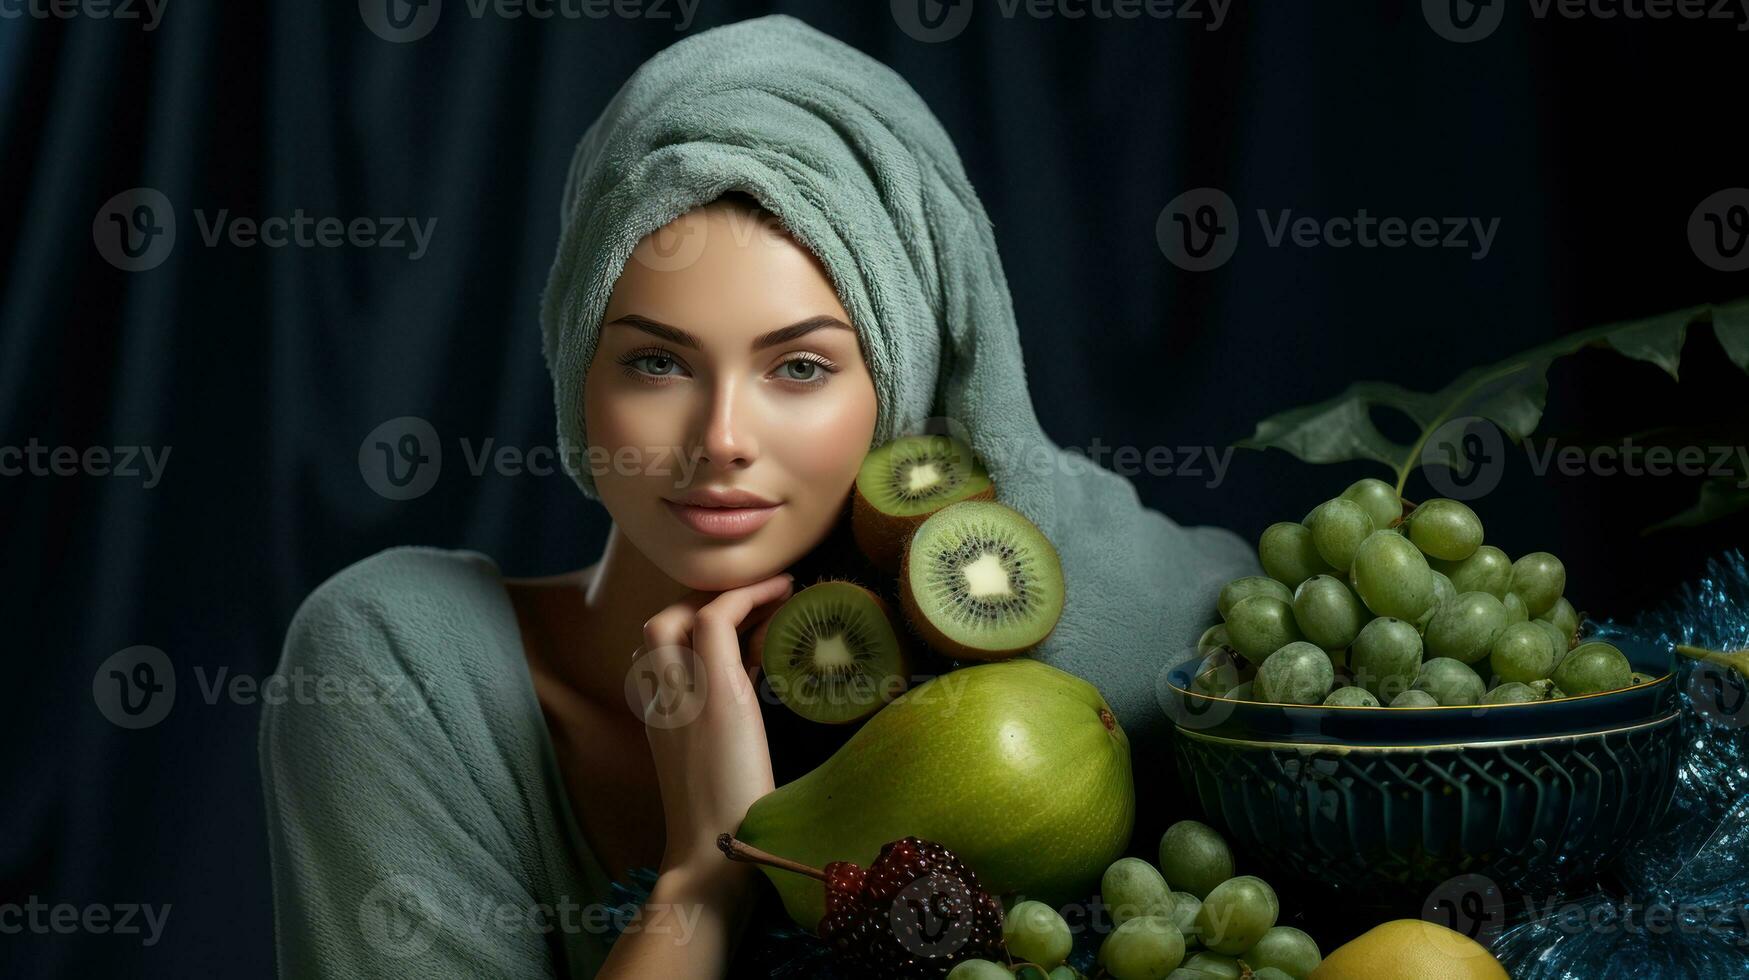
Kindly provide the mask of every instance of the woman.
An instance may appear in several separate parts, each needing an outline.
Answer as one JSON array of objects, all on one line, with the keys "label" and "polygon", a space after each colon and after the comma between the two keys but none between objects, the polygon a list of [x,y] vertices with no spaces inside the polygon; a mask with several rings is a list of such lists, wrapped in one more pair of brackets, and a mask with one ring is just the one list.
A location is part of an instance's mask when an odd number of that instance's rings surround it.
[{"label": "woman", "polygon": [[[754,684],[758,628],[795,587],[787,573],[838,529],[859,462],[869,448],[945,415],[985,459],[1002,500],[1031,517],[1059,546],[1068,590],[1062,621],[1034,655],[1098,684],[1137,745],[1158,747],[1168,728],[1154,694],[1156,677],[1201,630],[1220,584],[1255,567],[1245,544],[1223,530],[1182,528],[1140,504],[1128,481],[1058,450],[1033,415],[1014,318],[990,227],[946,134],[904,80],[875,61],[787,16],[768,16],[701,33],[659,52],[630,79],[579,143],[563,198],[563,230],[541,312],[562,454],[575,483],[614,518],[599,562],[548,580],[504,580],[491,560],[474,552],[395,548],[342,571],[311,594],[292,622],[280,671],[312,673],[362,697],[268,707],[261,738],[283,976],[720,977],[761,887],[753,869],[726,861],[712,846],[775,781]],[[602,908],[609,881],[641,864],[660,871],[648,904],[610,948]]]}]

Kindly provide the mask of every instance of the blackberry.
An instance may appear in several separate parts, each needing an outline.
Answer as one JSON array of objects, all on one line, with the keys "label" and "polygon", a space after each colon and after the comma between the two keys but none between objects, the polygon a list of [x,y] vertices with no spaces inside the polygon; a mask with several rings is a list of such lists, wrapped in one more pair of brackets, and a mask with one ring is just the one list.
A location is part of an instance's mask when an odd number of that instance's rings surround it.
[{"label": "blackberry", "polygon": [[838,954],[849,969],[870,979],[939,980],[959,961],[976,957],[1003,963],[1007,959],[1002,937],[1003,908],[997,897],[981,889],[976,874],[949,849],[937,842],[910,837],[886,843],[866,871],[849,862],[830,862],[823,871],[763,852],[723,833],[717,843],[729,858],[764,864],[815,877],[825,882],[827,910],[815,929],[820,938]]}]

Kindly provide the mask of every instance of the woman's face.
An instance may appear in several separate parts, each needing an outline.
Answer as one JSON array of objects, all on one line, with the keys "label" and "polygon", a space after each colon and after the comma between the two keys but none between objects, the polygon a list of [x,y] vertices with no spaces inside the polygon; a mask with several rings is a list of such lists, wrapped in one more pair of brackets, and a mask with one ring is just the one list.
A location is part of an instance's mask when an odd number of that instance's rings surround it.
[{"label": "woman's face", "polygon": [[[721,591],[763,579],[786,568],[824,539],[840,515],[874,432],[878,404],[857,337],[822,264],[776,225],[719,202],[697,209],[640,242],[613,289],[585,384],[585,425],[598,492],[622,533],[669,577],[691,589]],[[770,502],[770,508],[698,510],[679,505],[688,494],[737,491]]]}]

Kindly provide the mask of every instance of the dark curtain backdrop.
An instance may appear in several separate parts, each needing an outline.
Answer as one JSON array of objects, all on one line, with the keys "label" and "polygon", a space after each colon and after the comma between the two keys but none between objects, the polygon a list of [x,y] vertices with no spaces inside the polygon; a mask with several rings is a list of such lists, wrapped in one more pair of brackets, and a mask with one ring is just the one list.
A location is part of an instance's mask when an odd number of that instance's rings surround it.
[{"label": "dark curtain backdrop", "polygon": [[[471,474],[467,446],[551,447],[555,432],[535,310],[557,236],[557,201],[573,144],[620,84],[649,55],[687,33],[775,10],[795,14],[892,65],[915,85],[953,135],[994,222],[1023,330],[1033,397],[1048,430],[1064,446],[1227,446],[1267,414],[1328,396],[1360,377],[1434,389],[1463,370],[1580,327],[1749,293],[1749,279],[1699,262],[1684,228],[1708,194],[1749,183],[1740,140],[1748,35],[1720,21],[1538,18],[1515,3],[1494,35],[1466,45],[1441,38],[1417,2],[1235,4],[1217,31],[1204,20],[1006,17],[996,0],[978,3],[962,35],[926,44],[901,31],[888,4],[704,2],[683,33],[672,18],[506,18],[451,0],[428,37],[394,44],[373,33],[356,3],[175,1],[155,27],[89,15],[0,19],[0,270],[0,446],[145,447],[168,455],[160,478],[36,473],[0,476],[7,707],[0,809],[0,903],[170,904],[162,936],[0,934],[0,973],[19,976],[268,976],[272,968],[271,909],[255,736],[259,704],[209,687],[272,673],[288,621],[300,598],[340,567],[396,543],[478,548],[515,576],[560,572],[596,559],[607,516],[560,475]],[[1693,501],[1695,480],[1534,474],[1520,457],[1480,508],[1492,536],[1514,553],[1545,548],[1566,557],[1575,593],[1589,610],[1631,616],[1698,572],[1705,556],[1746,539],[1744,519],[1644,538],[1638,530]],[[1556,366],[1545,430],[1575,443],[1700,416],[1743,432],[1744,380],[1698,330],[1680,387],[1650,367],[1590,352]],[[1314,467],[1275,452],[1236,454],[1218,487],[1208,475],[1135,475],[1142,498],[1182,522],[1224,524],[1251,538],[1373,470],[1363,465]],[[1500,230],[1483,261],[1460,249],[1267,248],[1251,214],[1257,207],[1309,215],[1497,216]],[[413,218],[436,223],[427,248],[208,246],[202,231],[222,210],[229,217]],[[1180,272],[1155,244],[1155,219],[1181,190],[1221,187],[1247,222],[1234,259],[1214,272]],[[130,731],[105,719],[93,681],[106,657],[138,644],[161,648],[175,667],[175,709],[158,725]],[[428,421],[443,450],[441,474],[423,496],[392,501],[368,484],[358,458],[368,432],[405,415]],[[163,194],[178,225],[170,256],[150,270],[126,272],[101,255],[93,228],[115,194],[144,186]],[[1138,772],[1154,828],[1173,808],[1169,771]]]}]

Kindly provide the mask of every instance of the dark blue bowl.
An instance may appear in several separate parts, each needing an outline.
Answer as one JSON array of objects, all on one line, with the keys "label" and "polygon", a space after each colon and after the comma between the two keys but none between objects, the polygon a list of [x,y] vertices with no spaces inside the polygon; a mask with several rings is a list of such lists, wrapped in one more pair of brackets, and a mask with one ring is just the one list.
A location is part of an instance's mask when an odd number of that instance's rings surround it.
[{"label": "dark blue bowl", "polygon": [[1250,862],[1290,878],[1374,899],[1419,892],[1464,875],[1482,875],[1513,893],[1545,895],[1597,871],[1650,829],[1669,807],[1678,762],[1677,711],[1671,651],[1611,638],[1635,667],[1654,680],[1621,690],[1542,703],[1430,708],[1371,708],[1304,706],[1225,701],[1190,690],[1196,660],[1168,671],[1162,698],[1176,723],[1175,752],[1181,777],[1213,823]]}]

